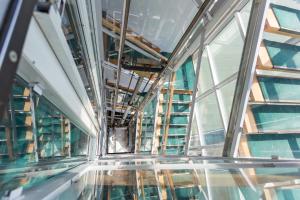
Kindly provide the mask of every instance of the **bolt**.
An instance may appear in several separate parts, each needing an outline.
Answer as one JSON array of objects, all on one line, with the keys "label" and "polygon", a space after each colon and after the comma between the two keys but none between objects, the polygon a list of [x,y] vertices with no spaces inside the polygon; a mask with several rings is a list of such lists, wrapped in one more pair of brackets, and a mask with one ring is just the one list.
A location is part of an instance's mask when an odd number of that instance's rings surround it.
[{"label": "bolt", "polygon": [[13,50],[9,52],[9,58],[11,62],[16,63],[18,61],[18,57],[17,53]]}]

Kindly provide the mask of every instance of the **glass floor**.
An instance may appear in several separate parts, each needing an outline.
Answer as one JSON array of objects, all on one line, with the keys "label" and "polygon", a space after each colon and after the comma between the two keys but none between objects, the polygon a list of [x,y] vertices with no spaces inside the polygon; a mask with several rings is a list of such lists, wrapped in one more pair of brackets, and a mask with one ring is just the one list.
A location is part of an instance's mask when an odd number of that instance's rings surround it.
[{"label": "glass floor", "polygon": [[247,159],[249,158],[229,159],[210,157],[185,157],[173,156],[169,157],[155,156],[125,156],[117,158],[113,157],[90,162],[79,162],[60,164],[47,164],[43,166],[35,166],[35,168],[19,169],[9,168],[1,170],[0,181],[1,186],[0,193],[3,199],[113,199],[202,199],[206,200],[211,199],[280,199],[300,199],[300,162],[295,160]]}]

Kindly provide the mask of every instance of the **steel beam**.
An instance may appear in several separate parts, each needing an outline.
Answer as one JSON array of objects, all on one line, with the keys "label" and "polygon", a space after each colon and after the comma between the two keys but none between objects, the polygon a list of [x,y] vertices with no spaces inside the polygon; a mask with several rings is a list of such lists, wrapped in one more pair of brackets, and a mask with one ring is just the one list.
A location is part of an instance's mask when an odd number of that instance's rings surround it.
[{"label": "steel beam", "polygon": [[115,109],[118,97],[118,91],[119,93],[118,87],[120,80],[121,73],[122,67],[122,61],[124,46],[126,36],[126,32],[127,28],[128,20],[130,5],[130,0],[124,0],[122,16],[122,24],[121,31],[119,48],[118,55],[118,69],[116,75],[116,86],[114,98],[112,115],[111,122],[112,126],[114,123]]},{"label": "steel beam", "polygon": [[157,66],[137,66],[123,65],[123,68],[127,70],[141,71],[146,72],[159,72],[164,68]]},{"label": "steel beam", "polygon": [[257,0],[253,2],[250,18],[241,61],[239,73],[236,85],[235,93],[234,97],[226,136],[225,141],[223,152],[223,157],[235,156],[239,142],[245,116],[245,113],[248,101],[256,66],[256,58],[257,60],[260,44],[262,39],[267,10],[270,4],[269,0]]},{"label": "steel beam", "polygon": [[128,112],[131,110],[133,102],[139,91],[139,87],[140,88],[142,84],[144,79],[143,77],[139,77],[138,81],[137,82],[133,93],[130,100],[129,101],[127,108],[123,115],[121,122],[121,125],[124,124],[125,120],[127,117]]}]

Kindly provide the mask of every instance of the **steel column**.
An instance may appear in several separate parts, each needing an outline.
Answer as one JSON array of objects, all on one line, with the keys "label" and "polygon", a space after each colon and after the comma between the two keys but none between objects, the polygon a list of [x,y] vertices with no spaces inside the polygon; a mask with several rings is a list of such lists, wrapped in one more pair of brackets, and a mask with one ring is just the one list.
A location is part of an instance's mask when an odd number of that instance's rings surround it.
[{"label": "steel column", "polygon": [[118,69],[116,75],[116,87],[115,92],[113,105],[112,110],[112,114],[111,123],[113,126],[115,114],[115,110],[118,97],[118,87],[120,79],[122,67],[122,61],[124,46],[126,35],[127,26],[128,22],[129,11],[130,5],[130,0],[124,0],[122,16],[122,23],[120,40],[118,56]]},{"label": "steel column", "polygon": [[247,105],[251,88],[256,65],[256,59],[258,54],[260,43],[262,39],[267,10],[269,6],[269,0],[254,0],[253,3],[246,37],[241,61],[239,74],[236,86],[235,93],[233,101],[232,108],[227,131],[223,152],[223,156],[227,157],[230,156],[235,156],[239,142],[240,138],[246,110]]}]

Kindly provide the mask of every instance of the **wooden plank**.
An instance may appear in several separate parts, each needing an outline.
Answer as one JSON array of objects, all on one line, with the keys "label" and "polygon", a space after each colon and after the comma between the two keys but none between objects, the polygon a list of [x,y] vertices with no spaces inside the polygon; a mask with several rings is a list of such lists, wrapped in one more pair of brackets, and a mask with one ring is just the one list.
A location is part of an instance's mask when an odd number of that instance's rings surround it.
[{"label": "wooden plank", "polygon": [[26,153],[33,153],[34,151],[34,143],[29,143],[26,150]]},{"label": "wooden plank", "polygon": [[[161,59],[165,61],[169,60],[164,56],[157,52],[158,49],[152,47],[154,46],[153,44],[151,48],[149,45],[148,47],[149,43],[146,44],[142,41],[131,35],[127,33],[126,36],[126,40],[130,41],[130,42],[139,47],[143,49],[153,55],[160,58]],[[118,26],[106,19],[102,19],[102,25],[107,28],[114,31],[115,32],[119,34],[120,34],[121,30]]]},{"label": "wooden plank", "polygon": [[171,193],[173,200],[176,200],[177,199],[174,185],[173,179],[171,175],[169,170],[165,170],[165,174],[167,178],[169,185]]},{"label": "wooden plank", "polygon": [[141,143],[142,133],[142,128],[143,114],[145,113],[141,112],[140,112],[138,116],[137,126],[138,124],[137,131],[138,134],[137,139],[137,147],[136,152],[139,152],[140,150]]},{"label": "wooden plank", "polygon": [[25,125],[30,126],[32,125],[32,117],[30,116],[26,116],[25,121]]},{"label": "wooden plank", "polygon": [[28,140],[33,140],[33,134],[32,130],[27,130],[26,133],[25,139]]},{"label": "wooden plank", "polygon": [[144,200],[145,200],[145,196],[144,185],[144,180],[143,175],[144,174],[140,173],[140,187],[143,199]]},{"label": "wooden plank", "polygon": [[23,92],[23,96],[28,97],[29,97],[30,93],[30,89],[29,88],[25,88]]},{"label": "wooden plank", "polygon": [[265,26],[265,30],[266,32],[270,32],[277,33],[279,30],[280,32],[280,26],[272,9],[270,7],[267,12],[267,16]]},{"label": "wooden plank", "polygon": [[263,190],[264,194],[263,192],[264,196],[264,198],[262,199],[267,200],[277,200],[278,199],[276,193],[273,189],[265,189]]},{"label": "wooden plank", "polygon": [[270,58],[266,47],[265,46],[264,42],[262,41],[259,49],[259,53],[257,63],[257,68],[260,69],[272,69],[273,67],[273,65]]},{"label": "wooden plank", "polygon": [[260,85],[257,78],[256,74],[255,73],[254,77],[251,90],[250,97],[251,101],[260,102],[264,102],[264,98],[262,93]]},{"label": "wooden plank", "polygon": [[[188,90],[174,89],[173,92],[175,94],[183,94],[192,95],[193,93],[193,91],[192,90]],[[163,88],[162,90],[161,88],[161,93],[165,93],[164,94],[168,92],[168,89],[167,88]]]},{"label": "wooden plank", "polygon": [[24,104],[23,110],[26,112],[29,112],[31,108],[31,102],[30,101],[26,101]]},{"label": "wooden plank", "polygon": [[167,144],[167,143],[169,128],[170,120],[171,116],[171,112],[173,100],[174,90],[174,83],[176,79],[176,74],[174,71],[171,76],[170,86],[169,97],[169,101],[167,109],[165,116],[166,117],[164,133],[163,138],[162,148],[162,152],[164,155],[166,150]]},{"label": "wooden plank", "polygon": [[[121,85],[120,85],[117,87],[121,90],[125,92],[133,93],[134,91],[134,89],[131,89],[125,86]],[[107,80],[106,81],[106,85],[111,87],[115,88],[116,84],[114,82]]]},{"label": "wooden plank", "polygon": [[244,132],[249,133],[257,133],[258,131],[255,119],[252,111],[250,107],[248,105],[246,112],[244,124]]},{"label": "wooden plank", "polygon": [[167,193],[166,186],[165,177],[164,175],[160,173],[158,176],[159,183],[161,187],[162,199],[163,200],[167,200]]}]

